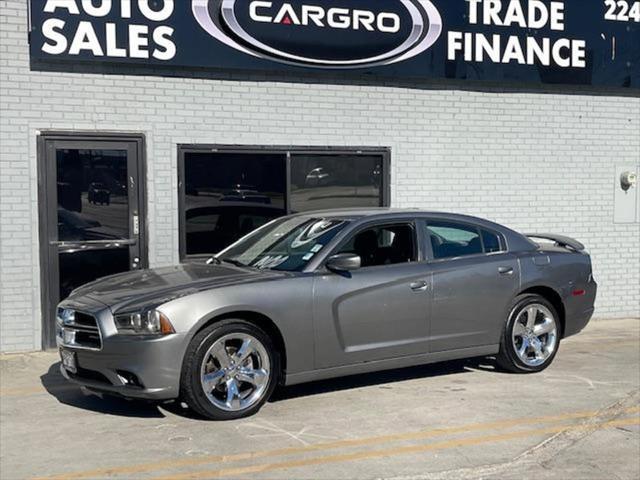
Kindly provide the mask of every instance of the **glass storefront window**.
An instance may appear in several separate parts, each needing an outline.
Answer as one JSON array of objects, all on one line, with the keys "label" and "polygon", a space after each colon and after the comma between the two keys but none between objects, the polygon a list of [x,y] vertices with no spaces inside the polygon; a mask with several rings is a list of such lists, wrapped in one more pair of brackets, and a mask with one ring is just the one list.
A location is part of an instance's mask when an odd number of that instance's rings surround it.
[{"label": "glass storefront window", "polygon": [[215,254],[240,238],[271,220],[286,214],[324,209],[384,206],[384,196],[386,151],[366,153],[352,153],[312,152],[262,149],[250,152],[229,147],[218,149],[196,146],[181,148],[180,156],[181,198],[181,258]]},{"label": "glass storefront window", "polygon": [[210,254],[218,252],[244,235],[272,219],[285,214],[286,166],[286,155],[187,152],[184,159],[184,205],[186,244],[186,255]]}]

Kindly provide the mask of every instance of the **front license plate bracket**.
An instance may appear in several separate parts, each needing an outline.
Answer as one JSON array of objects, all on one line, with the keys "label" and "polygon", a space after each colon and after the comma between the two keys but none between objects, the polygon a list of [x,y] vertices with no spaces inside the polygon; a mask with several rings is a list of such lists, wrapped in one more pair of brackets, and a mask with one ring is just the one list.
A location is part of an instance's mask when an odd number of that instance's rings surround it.
[{"label": "front license plate bracket", "polygon": [[60,352],[63,367],[68,371],[72,373],[77,373],[77,362],[76,353],[74,352],[62,349]]}]

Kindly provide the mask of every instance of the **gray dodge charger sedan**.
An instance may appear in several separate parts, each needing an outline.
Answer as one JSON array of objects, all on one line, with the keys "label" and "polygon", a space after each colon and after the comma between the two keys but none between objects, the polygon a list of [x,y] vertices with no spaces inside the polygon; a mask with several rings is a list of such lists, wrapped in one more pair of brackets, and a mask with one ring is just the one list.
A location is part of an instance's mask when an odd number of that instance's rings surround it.
[{"label": "gray dodge charger sedan", "polygon": [[288,385],[333,377],[468,357],[495,355],[500,368],[521,373],[542,371],[553,361],[561,340],[582,330],[592,315],[597,286],[593,278],[590,258],[581,243],[566,237],[547,234],[525,236],[491,222],[463,215],[382,209],[311,212],[279,218],[250,233],[206,262],[113,275],[83,286],[57,307],[57,337],[62,359],[62,372],[68,379],[92,390],[160,401],[180,398],[202,416],[214,419],[232,419],[254,414],[267,400],[278,383]]}]

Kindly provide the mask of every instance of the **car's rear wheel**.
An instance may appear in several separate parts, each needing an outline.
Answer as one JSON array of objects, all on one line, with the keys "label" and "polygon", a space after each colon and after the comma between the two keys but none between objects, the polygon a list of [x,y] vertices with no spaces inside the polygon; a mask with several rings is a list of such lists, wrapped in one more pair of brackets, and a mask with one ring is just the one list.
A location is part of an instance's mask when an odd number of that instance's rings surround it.
[{"label": "car's rear wheel", "polygon": [[517,297],[514,301],[504,329],[497,361],[498,365],[506,370],[517,373],[526,373],[542,371],[551,364],[558,350],[561,336],[561,326],[558,314],[553,305],[542,296],[534,294],[525,294]]},{"label": "car's rear wheel", "polygon": [[186,353],[181,382],[181,393],[184,401],[196,412],[210,419],[225,420],[240,418],[252,415],[267,401],[276,385],[280,368],[279,357],[268,335],[254,324],[241,320],[224,320],[208,327],[196,334]]}]

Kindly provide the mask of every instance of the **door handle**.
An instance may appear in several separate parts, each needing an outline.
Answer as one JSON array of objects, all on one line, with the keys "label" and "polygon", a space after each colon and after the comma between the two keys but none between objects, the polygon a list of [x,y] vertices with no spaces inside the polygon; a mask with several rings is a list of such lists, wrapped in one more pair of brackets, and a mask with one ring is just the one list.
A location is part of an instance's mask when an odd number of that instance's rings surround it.
[{"label": "door handle", "polygon": [[514,269],[512,267],[508,267],[504,266],[506,267],[499,267],[498,270],[499,274],[502,275],[511,275],[514,273]]},{"label": "door handle", "polygon": [[423,292],[429,289],[429,285],[427,282],[423,281],[418,281],[410,284],[410,287],[412,291],[417,292]]}]

